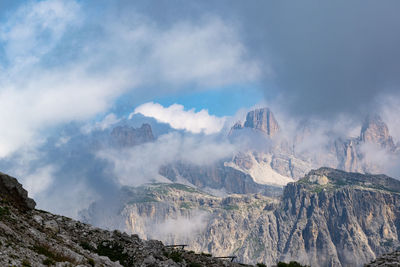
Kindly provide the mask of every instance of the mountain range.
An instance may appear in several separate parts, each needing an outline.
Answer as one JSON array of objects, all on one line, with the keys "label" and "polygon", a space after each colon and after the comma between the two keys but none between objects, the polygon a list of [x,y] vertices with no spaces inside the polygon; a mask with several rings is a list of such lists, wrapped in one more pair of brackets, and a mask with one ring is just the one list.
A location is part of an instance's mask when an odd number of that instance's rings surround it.
[{"label": "mountain range", "polygon": [[[182,243],[188,244],[190,249],[220,255],[233,254],[238,256],[240,261],[248,263],[264,262],[270,265],[280,260],[297,260],[313,266],[360,266],[380,255],[398,247],[398,205],[399,181],[383,176],[376,176],[368,174],[382,171],[382,165],[370,160],[368,147],[395,156],[400,152],[386,125],[378,115],[368,116],[362,124],[359,135],[355,137],[335,137],[322,144],[323,157],[315,157],[316,153],[300,149],[306,140],[313,137],[312,128],[305,124],[292,135],[287,135],[269,108],[261,108],[249,112],[244,122],[235,122],[225,139],[233,143],[254,141],[256,145],[243,146],[233,156],[208,165],[198,165],[178,161],[161,166],[157,173],[166,180],[135,186],[125,186],[121,188],[118,201],[113,213],[104,213],[103,203],[93,203],[88,209],[81,212],[81,216],[84,221],[112,229],[117,228],[140,236],[146,239],[159,239],[169,244]],[[154,136],[147,124],[140,128],[117,127],[112,130],[112,138],[118,137],[118,145],[126,148],[153,142]]]}]

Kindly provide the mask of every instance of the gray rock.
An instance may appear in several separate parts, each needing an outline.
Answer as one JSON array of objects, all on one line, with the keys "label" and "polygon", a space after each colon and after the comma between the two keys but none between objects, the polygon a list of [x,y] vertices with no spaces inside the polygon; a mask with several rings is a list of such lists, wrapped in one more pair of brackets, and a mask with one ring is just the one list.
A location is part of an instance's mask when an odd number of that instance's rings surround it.
[{"label": "gray rock", "polygon": [[28,193],[16,179],[0,172],[0,195],[1,199],[5,201],[9,201],[13,205],[24,211],[31,210],[35,208],[36,204],[34,200],[28,197]]},{"label": "gray rock", "polygon": [[257,109],[253,111],[251,111],[247,114],[245,124],[244,122],[244,127],[256,129],[261,131],[267,134],[268,136],[273,137],[279,130],[279,125],[270,109],[266,108],[260,108],[262,109]]}]

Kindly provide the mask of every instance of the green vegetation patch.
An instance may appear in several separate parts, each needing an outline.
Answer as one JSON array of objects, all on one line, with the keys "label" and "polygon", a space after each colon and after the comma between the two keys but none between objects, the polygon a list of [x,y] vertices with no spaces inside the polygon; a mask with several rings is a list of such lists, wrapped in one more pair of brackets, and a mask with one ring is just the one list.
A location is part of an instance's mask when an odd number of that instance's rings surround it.
[{"label": "green vegetation patch", "polygon": [[170,254],[169,252],[168,258],[169,258],[178,263],[183,261],[182,253],[179,251],[174,250],[174,252],[173,250]]},{"label": "green vegetation patch", "polygon": [[10,215],[10,212],[8,207],[0,207],[0,218],[4,217],[5,216]]},{"label": "green vegetation patch", "polygon": [[281,262],[280,261],[277,265],[277,267],[310,267],[307,265],[302,265],[299,263],[295,261],[290,261],[289,263]]},{"label": "green vegetation patch", "polygon": [[91,258],[88,259],[88,264],[93,267],[95,266],[95,261]]},{"label": "green vegetation patch", "polygon": [[231,210],[239,210],[239,206],[234,204],[233,205],[229,205],[223,206],[223,209],[230,211]]},{"label": "green vegetation patch", "polygon": [[86,242],[81,242],[80,245],[83,249],[91,251],[93,251],[96,249],[88,243]]},{"label": "green vegetation patch", "polygon": [[203,253],[202,251],[201,255],[204,256],[208,257],[212,257],[212,255],[208,253]]},{"label": "green vegetation patch", "polygon": [[31,265],[29,261],[30,260],[24,259],[21,264],[22,264],[23,267],[31,267]]},{"label": "green vegetation patch", "polygon": [[124,247],[117,243],[115,242],[103,241],[98,244],[97,249],[94,251],[101,256],[106,256],[111,259],[109,260],[115,261],[113,262],[119,261],[120,264],[126,267],[129,266],[133,266],[134,264],[133,259],[129,258],[128,254],[124,253]]},{"label": "green vegetation patch", "polygon": [[154,198],[155,197],[150,194],[146,194],[146,195],[140,197],[136,197],[128,202],[128,204],[143,203],[154,202],[158,202],[158,200]]},{"label": "green vegetation patch", "polygon": [[47,266],[55,265],[56,262],[50,258],[48,258],[44,260],[43,261],[42,263]]},{"label": "green vegetation patch", "polygon": [[[61,253],[57,252],[50,248],[50,246],[46,244],[38,244],[33,247],[33,251],[34,251],[39,254],[46,256],[48,259],[50,263],[50,261],[57,262],[67,262],[76,263],[74,259],[65,255],[64,255]],[[50,264],[47,264],[43,263],[43,264],[48,265]]]},{"label": "green vegetation patch", "polygon": [[194,192],[198,192],[198,190],[196,190],[196,189],[186,185],[174,183],[175,184],[171,184],[167,185],[171,188],[173,188],[179,190],[193,193]]}]

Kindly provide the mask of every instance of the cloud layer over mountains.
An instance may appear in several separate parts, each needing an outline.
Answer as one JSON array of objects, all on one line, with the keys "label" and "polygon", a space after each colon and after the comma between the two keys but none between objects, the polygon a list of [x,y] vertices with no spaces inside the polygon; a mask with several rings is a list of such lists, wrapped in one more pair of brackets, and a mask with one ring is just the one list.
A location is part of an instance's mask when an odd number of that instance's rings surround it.
[{"label": "cloud layer over mountains", "polygon": [[[7,13],[0,2],[0,125],[0,168],[19,177],[24,177],[24,182],[41,203],[47,198],[51,209],[71,214],[79,203],[88,203],[100,194],[110,193],[121,184],[134,184],[155,174],[159,166],[177,159],[197,164],[208,164],[235,152],[238,148],[220,139],[218,134],[230,127],[236,119],[215,116],[203,110],[197,112],[178,104],[165,107],[152,102],[158,97],[170,94],[244,86],[260,88],[288,135],[293,135],[298,124],[307,121],[315,124],[312,141],[304,143],[303,150],[323,156],[324,150],[319,150],[333,132],[335,136],[356,136],[359,132],[359,123],[366,113],[380,113],[397,141],[400,137],[399,101],[400,69],[400,17],[398,13],[400,2],[392,0],[382,2],[367,0],[325,2],[310,0],[289,3],[281,1],[186,1],[181,0],[139,1],[90,1],[45,0],[41,1],[9,1]],[[166,128],[179,130],[173,133],[164,131],[156,142],[121,152],[105,150],[101,153],[91,147],[97,132],[106,131],[112,125],[127,121],[125,114],[116,114],[121,98],[129,98],[129,112],[154,118]],[[143,175],[133,182],[127,179],[131,172]],[[62,198],[71,199],[76,196],[75,202],[63,203]],[[133,158],[138,159],[134,164],[126,161]],[[117,173],[117,181],[109,178]],[[393,160],[382,155],[380,159]]]},{"label": "cloud layer over mountains", "polygon": [[78,1],[47,0],[26,2],[5,16],[0,25],[1,30],[0,41],[3,47],[1,51],[0,98],[1,110],[0,123],[6,126],[0,135],[0,156],[4,157],[24,146],[41,141],[42,134],[50,128],[74,121],[82,121],[90,119],[111,109],[117,99],[127,93],[134,93],[137,104],[144,99],[174,92],[187,91],[195,88],[205,90],[211,87],[222,86],[255,80],[259,74],[257,62],[246,57],[246,49],[241,42],[237,32],[218,17],[209,17],[194,21],[178,20],[166,27],[161,27],[145,14],[138,14],[133,8],[129,14],[120,16],[107,9],[108,5],[103,2],[105,10],[99,10],[90,3]]}]

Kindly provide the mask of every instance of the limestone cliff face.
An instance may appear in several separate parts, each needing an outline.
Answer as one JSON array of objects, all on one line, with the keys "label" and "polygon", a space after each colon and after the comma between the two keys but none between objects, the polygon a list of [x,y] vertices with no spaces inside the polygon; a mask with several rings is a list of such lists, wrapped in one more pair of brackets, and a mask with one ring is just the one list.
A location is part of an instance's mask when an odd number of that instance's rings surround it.
[{"label": "limestone cliff face", "polygon": [[359,148],[360,144],[360,140],[357,138],[352,138],[344,141],[339,139],[335,140],[334,147],[338,161],[337,167],[340,169],[351,172],[363,172],[364,170],[362,163],[362,156],[361,152]]},{"label": "limestone cliff face", "polygon": [[207,166],[199,166],[179,163],[172,165],[163,166],[160,170],[160,174],[174,182],[184,181],[189,183],[198,188],[206,190],[208,189],[215,190],[219,190],[228,193],[244,194],[251,193],[263,193],[269,195],[275,195],[280,194],[282,190],[280,186],[266,185],[258,183],[249,174],[242,171],[223,164],[223,162],[220,162],[213,165]]},{"label": "limestone cliff face", "polygon": [[279,125],[270,109],[266,108],[262,108],[260,109],[256,109],[252,111],[251,111],[247,114],[245,124],[244,122],[244,127],[246,127],[256,129],[261,131],[267,134],[268,136],[273,137],[279,130]]},{"label": "limestone cliff face", "polygon": [[[159,238],[168,243],[188,243],[191,250],[208,252],[218,256],[237,255],[240,260],[248,263],[265,262],[271,266],[279,260],[288,260],[293,259],[314,266],[361,266],[379,255],[390,251],[399,246],[400,214],[400,182],[383,175],[367,175],[352,173],[326,168],[321,168],[308,174],[296,183],[290,183],[285,187],[282,199],[265,197],[261,195],[238,195],[222,198],[208,195],[186,186],[183,190],[179,188],[150,190],[146,201],[133,200],[125,205],[123,212],[127,230],[147,238]],[[158,235],[154,229],[163,229],[163,235]],[[194,228],[186,228],[190,224]]]}]

